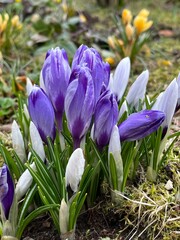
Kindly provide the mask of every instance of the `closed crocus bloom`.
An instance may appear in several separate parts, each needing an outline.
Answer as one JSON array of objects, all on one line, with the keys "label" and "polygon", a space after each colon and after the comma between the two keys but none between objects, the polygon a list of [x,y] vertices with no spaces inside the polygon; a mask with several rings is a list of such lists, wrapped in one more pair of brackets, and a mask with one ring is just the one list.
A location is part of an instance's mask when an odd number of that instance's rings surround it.
[{"label": "closed crocus bloom", "polygon": [[9,170],[6,164],[4,164],[0,169],[0,200],[5,218],[8,219],[10,209],[13,201],[14,195],[14,186],[13,181],[10,174]]},{"label": "closed crocus bloom", "polygon": [[33,150],[35,151],[42,160],[43,161],[45,161],[45,155],[43,143],[38,131],[36,127],[32,121],[30,124],[30,136]]},{"label": "closed crocus bloom", "polygon": [[144,101],[146,89],[147,84],[149,77],[149,71],[147,70],[141,73],[136,80],[132,85],[130,88],[126,98],[127,103],[132,106],[136,108],[134,109],[138,109],[140,100],[141,102]]},{"label": "closed crocus bloom", "polygon": [[176,79],[174,79],[163,93],[160,94],[152,108],[153,110],[157,110],[162,111],[164,112],[166,116],[165,120],[162,125],[162,126],[166,131],[168,127],[169,128],[170,125],[177,105],[178,97],[178,85]]},{"label": "closed crocus bloom", "polygon": [[142,16],[137,16],[134,20],[134,27],[136,28],[136,32],[138,35],[147,30],[152,26],[153,22],[154,21],[148,21],[147,18],[146,18]]},{"label": "closed crocus bloom", "polygon": [[110,88],[112,92],[116,95],[118,102],[121,99],[125,91],[127,86],[130,73],[130,61],[129,57],[127,57],[121,60],[116,68],[114,73],[110,81]]},{"label": "closed crocus bloom", "polygon": [[130,23],[126,25],[125,30],[128,40],[131,41],[133,37],[134,32],[134,28],[133,27]]},{"label": "closed crocus bloom", "polygon": [[71,70],[68,62],[68,58],[66,53],[64,49],[56,48],[48,52],[42,70],[42,76],[46,93],[51,101],[54,108],[58,127],[59,130],[62,130],[62,118],[64,110],[64,101],[68,85],[71,72]]},{"label": "closed crocus bloom", "polygon": [[132,14],[130,10],[126,9],[125,8],[122,12],[122,20],[125,25],[131,22],[132,18]]},{"label": "closed crocus bloom", "polygon": [[75,54],[75,58],[73,60],[72,64],[73,72],[75,68],[76,70],[78,65],[88,67],[91,71],[91,73],[94,85],[95,101],[96,102],[97,102],[100,95],[103,84],[105,84],[107,87],[109,83],[110,69],[110,65],[107,63],[103,62],[103,61],[99,53],[93,48],[89,48],[86,46],[82,45],[77,51],[77,53],[80,55]]},{"label": "closed crocus bloom", "polygon": [[146,9],[142,9],[138,14],[138,16],[141,16],[147,18],[149,14],[149,11]]},{"label": "closed crocus bloom", "polygon": [[16,121],[14,120],[12,124],[12,131],[11,135],[12,137],[12,142],[13,148],[16,153],[20,159],[23,163],[25,162],[26,158],[25,148],[22,134]]},{"label": "closed crocus bloom", "polygon": [[111,134],[112,129],[116,123],[117,122],[118,114],[118,107],[117,102],[114,95],[111,91],[107,90],[101,96],[96,106],[94,118],[94,135],[93,137],[96,143],[99,147],[100,148],[102,148],[109,143],[109,141]]},{"label": "closed crocus bloom", "polygon": [[69,216],[69,208],[67,204],[64,199],[62,199],[59,212],[59,218],[60,230],[61,234],[64,234],[68,232]]},{"label": "closed crocus bloom", "polygon": [[180,108],[180,72],[177,78],[178,92],[178,98],[176,108],[175,112],[176,110],[177,112]]},{"label": "closed crocus bloom", "polygon": [[[108,152],[108,162],[110,167],[110,154],[112,154],[116,165],[116,168],[118,187],[117,189],[119,190],[121,189],[121,185],[123,180],[123,164],[121,154],[121,146],[120,139],[119,130],[117,126],[118,125],[115,125],[112,130],[112,131],[109,143]],[[112,176],[111,177],[112,179]]]},{"label": "closed crocus bloom", "polygon": [[50,101],[47,96],[42,89],[36,86],[35,85],[28,99],[28,108],[31,119],[37,128],[41,137],[44,142],[47,142],[47,137],[50,137],[53,141],[55,138],[55,123],[54,125],[55,117],[54,110]]},{"label": "closed crocus bloom", "polygon": [[70,185],[70,186],[74,193],[75,192],[78,190],[78,186],[83,174],[85,165],[85,161],[82,149],[81,148],[77,148],[71,155],[67,165],[66,170],[65,176],[66,186]]},{"label": "closed crocus bloom", "polygon": [[94,87],[92,77],[89,68],[85,67],[81,67],[79,71],[78,77],[69,84],[65,100],[65,111],[68,123],[68,126],[73,138],[74,142],[74,147],[76,148],[80,146],[80,142],[83,137],[86,133],[87,132],[90,125],[92,116],[93,114],[95,101],[94,100]]},{"label": "closed crocus bloom", "polygon": [[[30,187],[33,181],[33,178],[28,169],[26,169],[20,177],[16,185],[15,191],[17,199],[17,201],[21,200],[22,198],[26,193]],[[36,168],[35,163],[33,163],[29,166],[34,170],[36,170]]]},{"label": "closed crocus bloom", "polygon": [[144,111],[139,111],[141,112],[131,114],[126,120],[119,125],[119,130],[121,143],[123,141],[133,141],[141,139],[147,136],[157,130],[165,119],[165,115],[164,113],[160,111],[150,110],[142,110]]}]

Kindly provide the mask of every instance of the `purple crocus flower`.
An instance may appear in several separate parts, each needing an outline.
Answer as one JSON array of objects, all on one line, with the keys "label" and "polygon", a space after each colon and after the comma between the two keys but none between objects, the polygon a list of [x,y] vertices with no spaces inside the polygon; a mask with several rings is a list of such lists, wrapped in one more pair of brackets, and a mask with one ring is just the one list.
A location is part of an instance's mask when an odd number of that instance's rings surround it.
[{"label": "purple crocus flower", "polygon": [[64,110],[64,101],[68,85],[71,72],[71,70],[68,62],[68,58],[65,49],[56,48],[49,51],[48,50],[46,57],[42,70],[42,76],[45,89],[46,92],[48,96],[51,101],[54,108],[58,127],[59,130],[62,130],[62,118]]},{"label": "purple crocus flower", "polygon": [[110,142],[109,141],[111,134],[113,128],[117,121],[118,115],[118,107],[117,102],[114,95],[111,91],[107,90],[104,92],[103,92],[96,106],[94,118],[94,135],[93,137],[96,143],[99,147],[101,149],[106,145]]},{"label": "purple crocus flower", "polygon": [[131,114],[126,120],[119,125],[119,130],[121,143],[123,141],[133,141],[141,139],[147,136],[157,130],[165,119],[165,115],[163,112],[155,110],[144,110],[139,112]]},{"label": "purple crocus flower", "polygon": [[83,66],[79,68],[79,73],[76,79],[75,79],[69,84],[65,100],[65,111],[68,123],[68,126],[73,138],[74,142],[74,148],[75,148],[79,147],[81,139],[86,133],[90,125],[95,103],[94,100],[94,87],[92,77],[89,68]]},{"label": "purple crocus flower", "polygon": [[[73,73],[71,74],[76,75],[78,72],[78,65],[88,67],[91,71],[93,81],[94,85],[95,98],[95,102],[97,102],[99,98],[103,84],[107,85],[105,86],[107,87],[109,83],[110,73],[110,67],[108,63],[103,62],[102,58],[98,52],[93,48],[88,48],[87,46],[83,45],[81,45],[75,54],[74,59],[73,57],[72,67]],[[71,82],[72,80],[73,76],[72,78],[71,76]]]},{"label": "purple crocus flower", "polygon": [[6,218],[7,220],[8,218],[10,209],[13,201],[14,195],[14,184],[12,179],[8,168],[6,164],[4,164],[0,169],[0,203],[1,201],[3,211]]},{"label": "purple crocus flower", "polygon": [[35,85],[28,99],[28,108],[30,115],[31,118],[33,122],[37,128],[41,137],[44,142],[47,142],[47,137],[50,137],[54,142],[55,136],[55,116],[53,107],[50,101],[44,91],[40,88],[36,86]]}]

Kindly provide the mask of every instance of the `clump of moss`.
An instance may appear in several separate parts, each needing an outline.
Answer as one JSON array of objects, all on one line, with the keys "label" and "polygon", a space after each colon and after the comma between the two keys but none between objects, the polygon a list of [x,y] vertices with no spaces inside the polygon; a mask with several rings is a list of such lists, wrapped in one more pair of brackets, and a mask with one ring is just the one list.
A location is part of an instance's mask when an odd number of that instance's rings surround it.
[{"label": "clump of moss", "polygon": [[[120,232],[120,236],[125,234],[126,239],[144,239],[145,237],[149,239],[161,239],[165,240],[172,239],[177,239],[178,237],[180,226],[180,218],[178,214],[177,214],[180,209],[180,162],[178,156],[174,155],[168,159],[166,165],[163,170],[159,173],[159,177],[156,184],[150,182],[146,180],[144,174],[144,181],[137,188],[133,186],[127,187],[128,198],[120,193],[116,193],[121,197],[121,207],[117,210],[120,213],[124,212],[125,228]],[[172,185],[170,188],[167,185],[168,180]],[[122,201],[122,197],[126,199]]]}]

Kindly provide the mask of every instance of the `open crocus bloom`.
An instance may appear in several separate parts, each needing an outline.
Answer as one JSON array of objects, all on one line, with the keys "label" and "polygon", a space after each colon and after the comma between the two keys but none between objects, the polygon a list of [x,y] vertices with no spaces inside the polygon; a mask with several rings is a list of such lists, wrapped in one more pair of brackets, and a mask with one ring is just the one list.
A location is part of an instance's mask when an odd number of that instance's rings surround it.
[{"label": "open crocus bloom", "polygon": [[150,110],[143,110],[143,111],[136,113],[131,114],[126,120],[119,125],[119,129],[120,137],[121,141],[133,141],[141,139],[147,136],[157,130],[165,119],[165,115],[164,113],[160,111]]}]

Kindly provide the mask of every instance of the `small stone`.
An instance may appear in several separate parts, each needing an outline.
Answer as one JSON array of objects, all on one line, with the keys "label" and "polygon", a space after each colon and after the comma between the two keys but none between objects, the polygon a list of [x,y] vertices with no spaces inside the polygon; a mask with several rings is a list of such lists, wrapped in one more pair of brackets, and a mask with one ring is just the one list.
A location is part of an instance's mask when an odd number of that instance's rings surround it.
[{"label": "small stone", "polygon": [[170,180],[168,180],[165,186],[166,190],[168,190],[168,191],[173,189],[173,182]]}]

